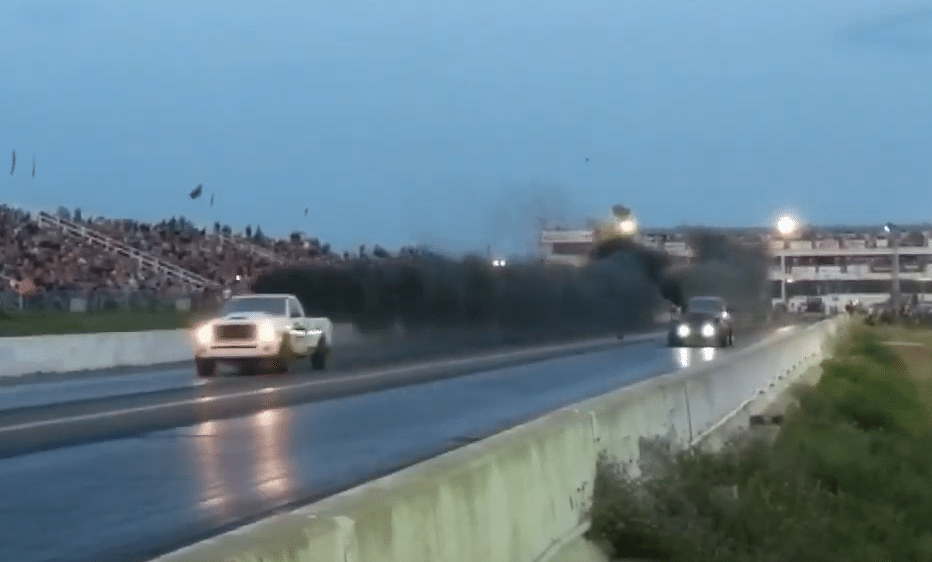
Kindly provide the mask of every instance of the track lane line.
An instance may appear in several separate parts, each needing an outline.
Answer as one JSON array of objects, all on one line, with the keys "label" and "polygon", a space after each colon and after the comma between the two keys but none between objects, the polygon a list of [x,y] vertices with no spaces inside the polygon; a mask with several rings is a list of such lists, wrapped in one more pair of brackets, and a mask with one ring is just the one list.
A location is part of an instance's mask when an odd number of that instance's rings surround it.
[{"label": "track lane line", "polygon": [[348,383],[355,383],[407,373],[411,374],[438,368],[452,368],[473,365],[479,366],[486,363],[552,353],[583,350],[605,346],[615,342],[618,346],[649,341],[660,337],[659,331],[623,339],[610,337],[584,342],[577,342],[509,352],[489,354],[484,356],[444,360],[409,366],[389,368],[357,375],[301,382],[277,387],[273,386],[245,391],[226,393],[219,395],[180,400],[152,405],[114,410],[0,427],[0,434],[34,430],[42,427],[107,419],[111,417],[146,413],[166,409],[210,403],[215,403],[259,396],[285,390],[292,391]]}]

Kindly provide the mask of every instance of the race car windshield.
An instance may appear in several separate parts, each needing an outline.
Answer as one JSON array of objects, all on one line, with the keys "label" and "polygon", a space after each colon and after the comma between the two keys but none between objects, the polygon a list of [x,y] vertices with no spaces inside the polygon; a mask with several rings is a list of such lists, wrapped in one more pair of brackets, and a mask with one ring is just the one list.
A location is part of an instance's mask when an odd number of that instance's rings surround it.
[{"label": "race car windshield", "polygon": [[247,298],[230,300],[223,307],[222,314],[226,315],[234,313],[257,312],[280,316],[285,315],[285,299],[279,298],[258,298]]},{"label": "race car windshield", "polygon": [[722,305],[720,300],[711,298],[697,298],[689,300],[687,307],[687,311],[693,313],[718,313],[722,311]]}]

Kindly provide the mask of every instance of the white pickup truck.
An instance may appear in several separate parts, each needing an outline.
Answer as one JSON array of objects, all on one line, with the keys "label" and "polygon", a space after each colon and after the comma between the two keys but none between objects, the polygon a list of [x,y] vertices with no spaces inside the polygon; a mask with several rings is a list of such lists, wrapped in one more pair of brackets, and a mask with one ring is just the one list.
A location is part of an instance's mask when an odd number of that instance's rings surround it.
[{"label": "white pickup truck", "polygon": [[194,351],[196,371],[199,377],[211,377],[216,374],[218,362],[252,370],[286,372],[291,363],[308,358],[314,371],[325,369],[333,337],[333,324],[328,318],[306,318],[300,302],[293,294],[251,294],[233,297],[225,303],[218,318],[206,322],[194,330]]}]

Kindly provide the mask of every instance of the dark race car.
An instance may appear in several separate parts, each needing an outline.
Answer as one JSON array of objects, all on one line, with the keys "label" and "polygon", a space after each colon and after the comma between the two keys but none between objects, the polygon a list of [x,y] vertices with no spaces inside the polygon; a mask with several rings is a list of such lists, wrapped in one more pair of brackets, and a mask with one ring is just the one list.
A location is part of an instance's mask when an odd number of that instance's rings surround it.
[{"label": "dark race car", "polygon": [[668,344],[672,347],[724,347],[733,345],[733,326],[723,299],[716,297],[695,297],[689,300],[682,314],[673,320],[668,335]]}]

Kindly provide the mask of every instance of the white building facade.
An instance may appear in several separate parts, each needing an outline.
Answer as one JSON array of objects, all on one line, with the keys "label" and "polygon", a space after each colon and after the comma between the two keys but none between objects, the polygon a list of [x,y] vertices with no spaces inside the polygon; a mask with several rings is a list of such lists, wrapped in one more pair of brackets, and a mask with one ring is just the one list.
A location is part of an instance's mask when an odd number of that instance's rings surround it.
[{"label": "white building facade", "polygon": [[775,237],[768,241],[771,255],[770,278],[774,284],[774,302],[779,304],[781,285],[785,282],[789,309],[796,309],[809,298],[818,297],[831,306],[842,306],[849,301],[858,301],[868,305],[888,301],[893,288],[895,260],[899,262],[898,275],[901,296],[904,300],[913,299],[926,302],[932,292],[932,232],[912,231],[898,236],[899,242],[895,243],[887,234],[826,233],[803,239],[782,240]]},{"label": "white building facade", "polygon": [[[868,305],[889,300],[893,284],[894,250],[898,255],[900,292],[904,299],[932,300],[932,227],[928,230],[919,227],[896,233],[898,244],[880,229],[811,229],[808,235],[784,239],[762,228],[733,231],[729,233],[747,242],[767,244],[771,258],[769,270],[774,305],[781,304],[781,287],[786,283],[786,304],[792,310],[799,310],[809,299],[820,298],[827,306],[841,308],[848,302],[857,301]],[[564,230],[554,229],[541,232],[540,245],[543,258],[547,263],[580,266],[588,262],[593,242],[593,231],[586,229]],[[638,236],[640,242],[688,262],[695,260],[695,251],[688,246],[686,235],[672,229],[645,231]]]},{"label": "white building facade", "polygon": [[[589,255],[594,243],[594,231],[590,229],[553,229],[541,231],[540,242],[541,255],[547,263],[564,265],[581,266],[589,261]],[[695,256],[693,249],[688,246],[683,236],[679,233],[653,232],[639,234],[636,239],[642,244],[666,252],[672,256],[686,260],[692,260]]]}]

